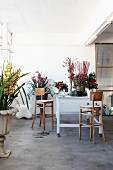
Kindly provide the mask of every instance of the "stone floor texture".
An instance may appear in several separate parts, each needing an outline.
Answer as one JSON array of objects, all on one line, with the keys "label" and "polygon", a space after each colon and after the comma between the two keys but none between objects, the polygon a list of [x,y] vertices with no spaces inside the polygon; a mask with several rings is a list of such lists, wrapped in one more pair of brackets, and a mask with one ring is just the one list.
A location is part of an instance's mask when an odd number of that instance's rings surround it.
[{"label": "stone floor texture", "polygon": [[[33,130],[31,127],[32,119],[28,119],[22,118],[23,119],[18,119],[14,117],[12,119],[12,125],[10,133],[6,135],[5,146],[6,148],[11,150],[11,155],[7,158],[0,158],[0,170],[113,170],[113,116],[103,116],[104,126],[106,141],[104,142],[102,137],[100,137],[97,130],[97,143],[93,144],[89,137],[89,129],[84,127],[83,132],[82,139],[79,143],[78,136],[78,128],[61,128],[61,135],[59,138],[56,133],[56,119],[55,122],[55,126],[54,130],[51,130],[51,120],[47,118],[46,130],[44,134],[42,127],[39,127],[39,121],[37,117]],[[64,119],[61,120],[73,122],[78,119],[78,115],[66,115]]]}]

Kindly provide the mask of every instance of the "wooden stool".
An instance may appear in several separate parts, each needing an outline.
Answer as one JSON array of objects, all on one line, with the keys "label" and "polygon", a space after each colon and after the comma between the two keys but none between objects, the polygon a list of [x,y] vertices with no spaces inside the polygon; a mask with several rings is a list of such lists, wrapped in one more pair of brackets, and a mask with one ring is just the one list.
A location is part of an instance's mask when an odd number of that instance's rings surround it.
[{"label": "wooden stool", "polygon": [[[102,114],[103,98],[103,92],[97,91],[99,92],[90,92],[90,101],[92,101],[92,105],[90,106],[91,105],[84,106],[80,106],[79,121],[79,140],[81,140],[82,127],[89,127],[90,129],[90,138],[94,137],[93,138],[95,144],[96,142],[95,126],[96,127],[101,127],[102,131],[102,136],[105,142],[105,139],[103,127]],[[84,123],[82,118],[84,117],[82,116],[89,116],[90,120],[89,118],[89,124],[88,122]],[[99,117],[99,121],[98,122],[96,121],[95,123],[95,118],[96,118]],[[100,102],[100,105],[97,105],[97,103],[95,105],[95,101],[96,102]]]},{"label": "wooden stool", "polygon": [[[35,104],[34,107],[34,115],[32,124],[32,128],[34,127],[34,123],[36,118],[39,117],[40,117],[40,125],[41,127],[41,123],[43,119],[43,127],[45,131],[45,126],[46,120],[44,119],[49,118],[51,117],[52,119],[52,128],[54,128],[54,116],[53,109],[54,111],[53,106],[53,100],[43,100],[43,96],[45,92],[45,89],[43,88],[35,88],[34,95]],[[47,114],[45,110],[46,110],[47,107],[50,107],[51,108],[51,112],[49,115],[49,113]],[[40,110],[40,112],[41,113],[37,114],[36,111],[37,106]],[[40,100],[36,100],[36,96],[40,96]]]}]

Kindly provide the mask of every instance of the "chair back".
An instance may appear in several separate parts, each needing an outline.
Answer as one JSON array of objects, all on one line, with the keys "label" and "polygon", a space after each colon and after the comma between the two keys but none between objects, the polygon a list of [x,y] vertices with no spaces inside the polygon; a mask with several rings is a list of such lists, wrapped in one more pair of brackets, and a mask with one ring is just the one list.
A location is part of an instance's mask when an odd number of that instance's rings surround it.
[{"label": "chair back", "polygon": [[90,101],[103,101],[103,92],[97,91],[95,92],[90,92]]},{"label": "chair back", "polygon": [[43,98],[44,93],[45,95],[45,88],[35,88],[34,93],[35,96],[41,96],[41,101]]}]

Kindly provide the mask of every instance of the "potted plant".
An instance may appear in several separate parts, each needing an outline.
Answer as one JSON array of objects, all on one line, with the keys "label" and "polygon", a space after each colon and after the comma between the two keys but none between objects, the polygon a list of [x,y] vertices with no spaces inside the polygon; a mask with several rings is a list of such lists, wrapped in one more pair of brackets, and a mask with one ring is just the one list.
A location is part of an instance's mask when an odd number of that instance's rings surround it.
[{"label": "potted plant", "polygon": [[75,87],[77,91],[77,95],[80,96],[86,96],[87,94],[85,89],[86,87],[86,82],[88,78],[89,77],[85,74],[81,74],[83,73],[75,75],[73,79],[74,84],[74,88]]},{"label": "potted plant", "polygon": [[68,92],[68,85],[62,81],[58,81],[60,82],[55,82],[55,88],[56,86],[59,90],[59,92],[62,91]]},{"label": "potted plant", "polygon": [[86,85],[86,86],[89,90],[93,91],[94,89],[98,89],[98,85],[96,81],[96,76],[95,72],[91,72],[91,74],[90,72],[87,78]]},{"label": "potted plant", "polygon": [[11,118],[14,113],[18,112],[18,109],[16,108],[11,107],[12,104],[15,99],[18,104],[19,104],[16,98],[17,98],[20,93],[20,95],[22,99],[23,102],[24,100],[22,94],[20,90],[22,89],[26,99],[27,105],[28,107],[28,102],[26,93],[24,87],[25,83],[22,83],[19,87],[17,84],[18,80],[22,77],[28,74],[28,73],[21,75],[20,76],[21,71],[20,68],[15,70],[12,67],[11,63],[9,62],[7,62],[2,71],[2,73],[0,77],[0,157],[8,157],[10,155],[11,151],[4,148],[4,140],[6,139],[5,135],[7,135],[10,131]]},{"label": "potted plant", "polygon": [[[88,71],[90,63],[91,62],[83,61],[82,63],[76,59],[75,60],[70,57],[68,57],[64,63],[63,61],[63,67],[67,67],[67,70],[69,74],[68,78],[70,79],[70,95],[73,95],[72,87],[76,89],[76,95],[79,96],[86,96],[87,94],[86,89],[85,91],[87,76],[88,78]],[[71,84],[73,83],[74,85]]]},{"label": "potted plant", "polygon": [[[27,82],[27,83],[29,87],[28,86],[29,90],[28,88],[29,93],[28,93],[30,97],[33,93],[34,95],[34,89],[37,88],[45,88],[45,95],[42,97],[45,99],[47,99],[48,94],[49,94],[53,95],[54,93],[53,86],[54,88],[55,84],[53,80],[52,79],[48,79],[48,77],[47,76],[43,76],[41,72],[40,71],[36,71],[35,74],[36,75],[31,76],[31,80]],[[38,100],[38,97],[37,98]]]}]

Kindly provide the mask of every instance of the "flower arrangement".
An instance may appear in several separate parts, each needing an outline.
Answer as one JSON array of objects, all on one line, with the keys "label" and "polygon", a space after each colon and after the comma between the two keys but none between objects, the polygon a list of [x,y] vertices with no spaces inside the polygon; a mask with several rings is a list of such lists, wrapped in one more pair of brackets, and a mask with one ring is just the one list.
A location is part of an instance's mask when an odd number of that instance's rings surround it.
[{"label": "flower arrangement", "polygon": [[75,87],[79,86],[80,87],[83,89],[84,86],[85,88],[85,83],[87,76],[90,63],[86,61],[82,61],[84,62],[82,63],[79,61],[76,60],[78,59],[72,60],[69,56],[64,63],[63,61],[63,67],[67,67],[67,70],[69,74],[68,78],[69,77],[71,84],[72,87],[72,82],[73,82]]},{"label": "flower arrangement", "polygon": [[36,88],[37,87],[41,88],[46,87],[47,83],[48,83],[47,76],[43,76],[41,75],[43,74],[38,71],[34,72],[36,73],[36,76],[32,76],[31,78],[33,82],[33,86]]},{"label": "flower arrangement", "polygon": [[71,80],[73,78],[75,66],[75,60],[72,60],[71,57],[68,57],[64,63],[63,61],[63,67],[67,67],[67,72],[68,70],[69,76],[68,76]]},{"label": "flower arrangement", "polygon": [[65,90],[63,91],[68,92],[68,85],[62,81],[63,82],[56,82],[55,84],[55,88],[56,86],[59,90],[60,91]]},{"label": "flower arrangement", "polygon": [[9,108],[7,107],[10,107],[14,100],[19,104],[17,100],[16,99],[20,93],[21,98],[24,104],[24,102],[23,97],[21,92],[20,89],[24,90],[23,91],[24,96],[25,95],[26,102],[29,109],[29,107],[27,97],[25,90],[23,87],[25,84],[25,82],[23,83],[19,86],[17,84],[18,80],[22,77],[28,74],[28,73],[21,75],[20,76],[21,70],[20,68],[16,70],[13,69],[11,64],[12,63],[8,62],[6,64],[5,62],[5,67],[3,68],[2,73],[0,77],[0,110],[5,110]]},{"label": "flower arrangement", "polygon": [[86,74],[78,74],[74,76],[73,80],[74,86],[78,91],[82,91],[85,90],[86,84],[88,77]]},{"label": "flower arrangement", "polygon": [[98,84],[96,82],[96,74],[93,72],[92,71],[89,75],[88,72],[90,64],[90,62],[86,61],[81,62],[76,60],[72,60],[72,59],[68,57],[64,63],[63,61],[63,67],[67,67],[67,70],[69,74],[68,78],[70,79],[71,89],[72,87],[72,82],[74,85],[73,87],[76,88],[77,91],[85,91],[85,88],[92,89],[96,89],[98,88]]},{"label": "flower arrangement", "polygon": [[76,66],[75,70],[76,68],[76,72],[73,77],[73,80],[75,88],[79,87],[77,88],[80,88],[76,90],[82,91],[85,90],[86,84],[86,82],[88,78],[88,71],[90,63],[86,61],[84,61],[81,63],[80,61],[76,61],[75,66]]},{"label": "flower arrangement", "polygon": [[92,89],[98,89],[98,85],[96,81],[96,76],[95,72],[91,72],[88,76],[86,82],[86,86],[89,90]]},{"label": "flower arrangement", "polygon": [[62,65],[64,66],[62,67],[67,67],[67,70],[69,74],[68,79],[69,77],[70,85],[70,93],[72,90],[72,85],[74,73],[75,67],[75,60],[71,60],[73,59],[70,57],[69,57],[65,60],[67,61],[64,61]]},{"label": "flower arrangement", "polygon": [[[52,87],[56,85],[55,84],[52,79],[48,79],[48,77],[47,76],[43,76],[41,72],[40,71],[36,71],[35,73],[36,75],[31,76],[31,81],[28,81],[29,86],[30,84],[29,91],[29,97],[32,93],[33,94],[35,88],[45,88],[45,94],[49,94],[53,95],[54,93]],[[30,89],[31,86],[32,89]]]}]

